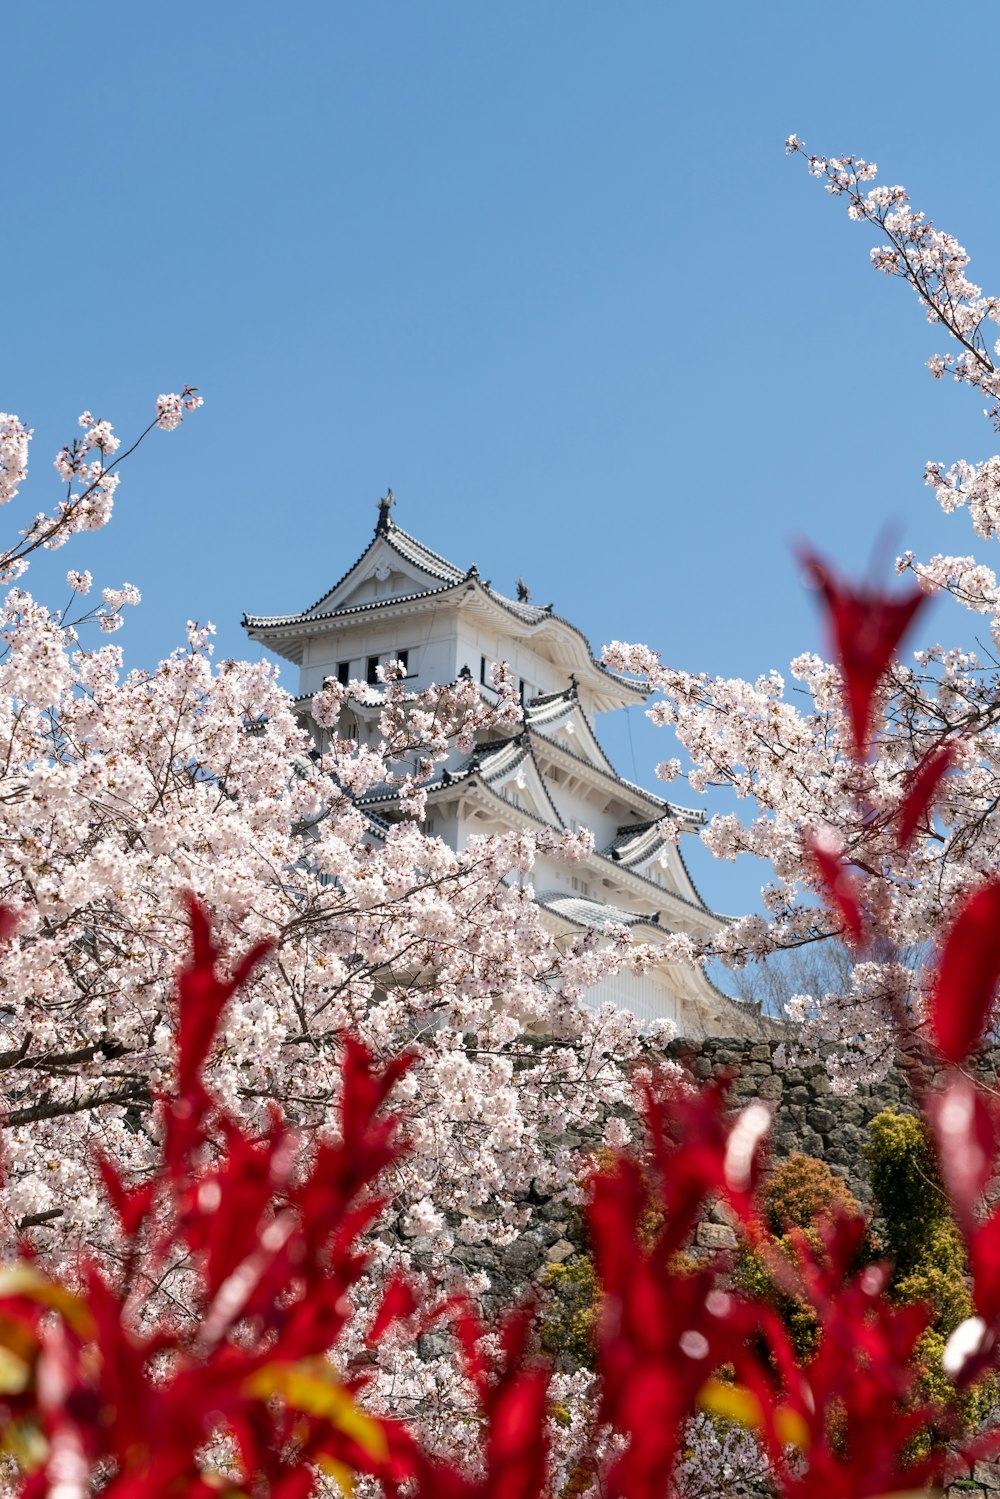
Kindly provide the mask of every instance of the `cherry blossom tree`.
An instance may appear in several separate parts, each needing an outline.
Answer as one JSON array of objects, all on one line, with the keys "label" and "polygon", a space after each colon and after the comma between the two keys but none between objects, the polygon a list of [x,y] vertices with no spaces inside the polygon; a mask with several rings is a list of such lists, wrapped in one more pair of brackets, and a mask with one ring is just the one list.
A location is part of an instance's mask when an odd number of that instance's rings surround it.
[{"label": "cherry blossom tree", "polygon": [[[322,754],[308,740],[272,664],[212,660],[211,627],[188,626],[186,644],[152,670],[125,670],[120,647],[90,632],[115,632],[140,596],[132,584],[104,590],[95,606],[90,573],[68,572],[68,602],[53,609],[21,586],[32,554],[108,522],[124,453],[109,423],[84,412],[81,436],[56,456],[66,498],[29,522],[0,563],[11,588],[0,605],[0,902],[18,914],[12,958],[0,976],[0,1074],[6,1180],[0,1214],[8,1243],[27,1236],[44,1263],[71,1273],[80,1251],[113,1258],[118,1242],[94,1175],[95,1149],[130,1177],[152,1170],[161,1139],[154,1099],[174,1082],[170,999],[186,923],[186,892],[195,892],[230,951],[266,941],[271,948],[233,1002],[205,1069],[213,1093],[249,1128],[262,1128],[272,1105],[321,1141],[337,1116],[344,1032],[350,1031],[380,1060],[412,1046],[417,1060],[397,1089],[408,1114],[414,1148],[393,1167],[369,1278],[372,1286],[399,1267],[443,1286],[463,1277],[470,1248],[510,1244],[530,1222],[537,1193],[575,1192],[579,1173],[572,1133],[632,1096],[631,1066],[656,1055],[662,1038],[619,1010],[585,1011],[584,989],[625,965],[654,963],[655,951],[587,934],[566,943],[542,927],[529,882],[542,833],[476,840],[459,853],[421,832],[422,784],[453,744],[470,749],[475,736],[520,716],[514,683],[500,668],[489,705],[472,682],[408,694],[399,671],[385,670],[380,744],[374,749],[334,737]],[[387,1401],[433,1412],[471,1399],[448,1360],[426,1361],[406,1339],[378,1350]],[[30,432],[15,416],[0,417],[2,499],[12,501],[25,477]],[[357,797],[385,780],[395,785],[405,817],[389,826],[359,811]],[[201,400],[192,389],[160,398],[148,432],[173,429]],[[347,687],[330,682],[312,702],[317,722],[335,727]],[[586,851],[588,834],[566,834],[555,851],[571,862]],[[469,1279],[475,1293],[492,1290],[481,1271]]]},{"label": "cherry blossom tree", "polygon": [[[990,652],[929,645],[906,659],[893,658],[901,633],[931,592],[944,592],[975,616],[984,616],[994,643],[1000,642],[1000,591],[994,571],[969,555],[940,555],[921,562],[908,552],[896,564],[911,590],[892,599],[875,588],[847,589],[814,559],[805,559],[807,575],[830,606],[830,661],[808,652],[791,661],[792,699],[782,676],[774,670],[752,682],[673,670],[646,648],[613,644],[605,654],[609,665],[641,675],[661,696],[649,712],[655,723],[673,728],[692,762],[688,783],[696,790],[725,785],[752,808],[748,822],[730,813],[712,818],[702,837],[722,860],[747,852],[771,862],[775,878],[763,891],[766,915],[739,919],[693,957],[710,952],[735,966],[773,954],[846,937],[857,949],[847,982],[791,999],[791,1014],[804,1022],[803,1039],[834,1039],[846,1046],[829,1064],[840,1086],[882,1074],[896,1048],[898,1009],[904,1006],[911,1029],[923,1023],[925,983],[912,963],[960,899],[994,870],[1000,838],[1000,673]],[[1000,343],[990,343],[989,326],[1000,322],[1000,298],[987,296],[968,278],[968,255],[957,241],[911,207],[903,187],[875,185],[876,166],[857,157],[814,157],[794,135],[786,144],[857,222],[873,227],[883,242],[870,251],[873,267],[910,285],[931,323],[950,338],[951,348],[927,360],[934,379],[948,375],[988,399],[987,419],[1000,430]],[[945,512],[966,508],[977,536],[992,540],[1000,520],[1000,456],[980,462],[927,463],[925,478]],[[854,882],[857,901],[830,910],[815,903],[841,871]],[[867,947],[851,914],[865,908],[883,936]],[[913,825],[897,824],[894,814],[919,781],[926,796],[912,799]],[[845,685],[845,643],[858,657],[850,693]],[[680,772],[679,760],[659,767],[665,780]]]}]

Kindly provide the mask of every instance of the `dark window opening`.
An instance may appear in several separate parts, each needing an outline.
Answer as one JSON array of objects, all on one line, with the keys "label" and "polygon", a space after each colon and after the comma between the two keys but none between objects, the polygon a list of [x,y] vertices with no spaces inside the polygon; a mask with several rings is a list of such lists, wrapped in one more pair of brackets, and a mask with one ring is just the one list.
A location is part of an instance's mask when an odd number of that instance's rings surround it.
[{"label": "dark window opening", "polygon": [[378,685],[378,675],[379,657],[376,655],[367,657],[367,676],[366,678],[368,685]]},{"label": "dark window opening", "polygon": [[408,675],[408,649],[403,649],[396,652],[396,658],[399,662],[402,668],[404,675]]},{"label": "dark window opening", "polygon": [[340,685],[346,686],[350,679],[350,662],[346,661],[337,663],[337,680]]},{"label": "dark window opening", "polygon": [[482,685],[487,685],[487,666],[486,657],[481,655],[480,676],[480,681]]}]

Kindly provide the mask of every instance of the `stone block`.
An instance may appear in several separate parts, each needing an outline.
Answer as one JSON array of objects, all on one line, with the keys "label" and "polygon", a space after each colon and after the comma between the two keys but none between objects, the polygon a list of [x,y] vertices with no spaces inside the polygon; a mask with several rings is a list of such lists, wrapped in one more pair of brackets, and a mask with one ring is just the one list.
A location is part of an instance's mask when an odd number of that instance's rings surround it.
[{"label": "stone block", "polygon": [[483,1245],[470,1245],[462,1244],[456,1251],[456,1258],[463,1264],[494,1271],[499,1266],[499,1252],[494,1248]]},{"label": "stone block", "polygon": [[438,1333],[427,1333],[417,1339],[417,1354],[425,1363],[438,1358],[447,1358],[453,1355],[453,1346],[450,1338]]},{"label": "stone block", "polygon": [[546,1254],[546,1259],[549,1264],[560,1264],[571,1257],[576,1251],[572,1243],[565,1239],[559,1239],[549,1248]]},{"label": "stone block", "polygon": [[737,1245],[737,1238],[733,1229],[724,1224],[703,1222],[698,1225],[696,1232],[696,1242],[699,1247],[707,1249],[734,1249]]},{"label": "stone block", "polygon": [[542,1247],[536,1236],[529,1231],[516,1240],[502,1251],[503,1266],[508,1272],[517,1275],[529,1275],[537,1266],[541,1257]]},{"label": "stone block", "polygon": [[735,1211],[722,1199],[716,1199],[709,1209],[707,1216],[707,1221],[723,1224],[733,1227],[737,1226],[739,1219]]}]

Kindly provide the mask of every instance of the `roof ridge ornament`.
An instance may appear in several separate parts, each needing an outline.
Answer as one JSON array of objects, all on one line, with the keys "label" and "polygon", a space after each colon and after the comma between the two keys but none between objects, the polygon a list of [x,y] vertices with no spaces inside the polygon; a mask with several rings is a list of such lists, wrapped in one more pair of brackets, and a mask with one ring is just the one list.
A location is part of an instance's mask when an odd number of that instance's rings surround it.
[{"label": "roof ridge ornament", "polygon": [[391,486],[377,503],[379,515],[375,530],[375,536],[387,535],[394,525],[390,512],[395,503],[395,499]]}]

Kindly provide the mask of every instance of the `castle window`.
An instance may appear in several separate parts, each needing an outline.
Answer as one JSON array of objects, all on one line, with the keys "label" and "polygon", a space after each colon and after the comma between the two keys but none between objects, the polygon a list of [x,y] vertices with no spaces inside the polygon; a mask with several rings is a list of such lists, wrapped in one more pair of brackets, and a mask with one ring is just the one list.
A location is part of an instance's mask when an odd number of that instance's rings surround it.
[{"label": "castle window", "polygon": [[378,676],[379,657],[376,654],[367,658],[367,669],[366,680],[368,685],[377,686],[379,681]]},{"label": "castle window", "polygon": [[480,672],[480,683],[483,685],[487,685],[487,661],[485,655],[481,655]]},{"label": "castle window", "polygon": [[350,679],[350,661],[337,662],[337,680],[340,685],[346,686]]},{"label": "castle window", "polygon": [[401,649],[396,651],[396,658],[399,662],[405,675],[409,675],[409,654],[408,649]]}]

